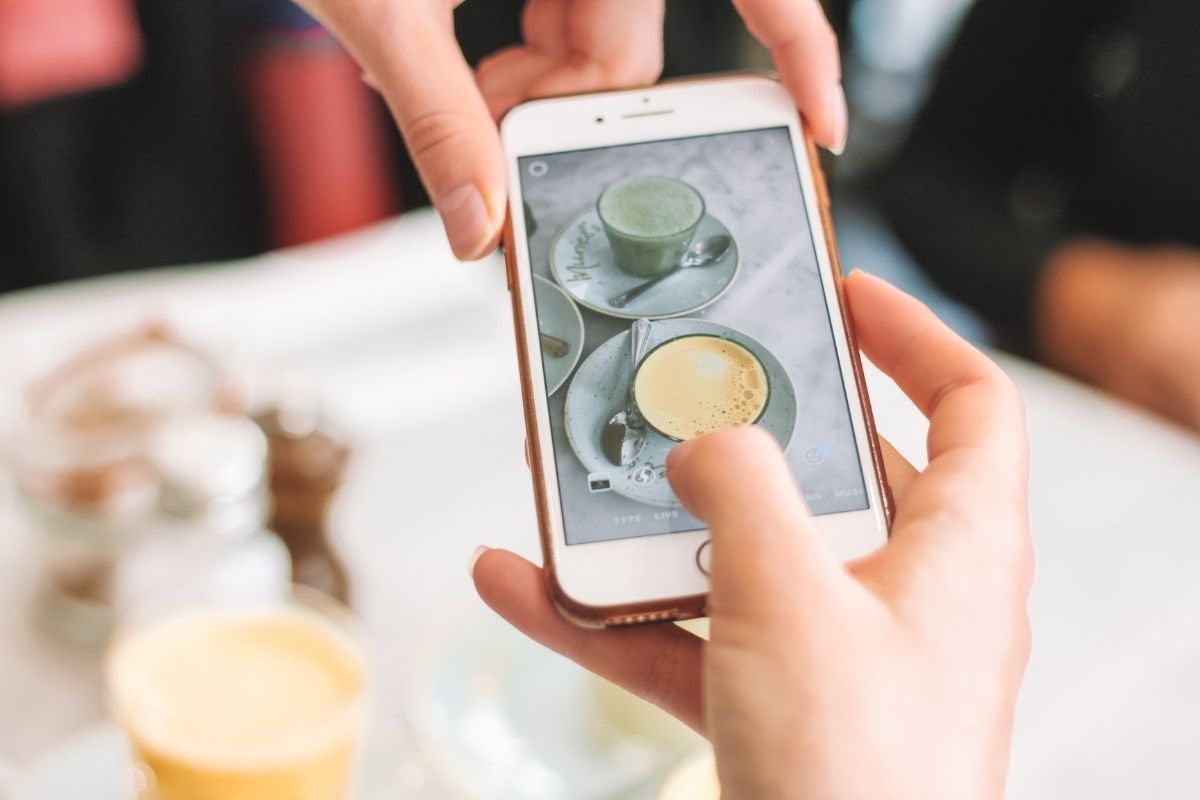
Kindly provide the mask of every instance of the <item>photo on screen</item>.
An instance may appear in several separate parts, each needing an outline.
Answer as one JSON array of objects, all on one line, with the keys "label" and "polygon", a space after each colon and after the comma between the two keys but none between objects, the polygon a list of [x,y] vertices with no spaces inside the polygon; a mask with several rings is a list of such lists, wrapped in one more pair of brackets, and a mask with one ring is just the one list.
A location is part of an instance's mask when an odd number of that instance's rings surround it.
[{"label": "photo on screen", "polygon": [[781,127],[521,157],[518,161],[553,446],[568,545],[699,529],[705,526],[680,506],[666,478],[666,454],[679,442],[718,428],[744,424],[759,425],[779,441],[814,515],[866,509],[867,497],[848,405],[789,131]]}]

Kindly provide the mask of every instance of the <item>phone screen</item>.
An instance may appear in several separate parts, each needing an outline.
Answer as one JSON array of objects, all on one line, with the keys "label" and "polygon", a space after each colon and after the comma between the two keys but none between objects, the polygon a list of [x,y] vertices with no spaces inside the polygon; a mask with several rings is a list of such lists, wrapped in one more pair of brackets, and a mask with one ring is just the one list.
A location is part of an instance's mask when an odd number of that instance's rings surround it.
[{"label": "phone screen", "polygon": [[[743,424],[761,425],[780,442],[814,515],[866,509],[868,501],[842,374],[825,297],[788,127],[778,127],[527,156],[518,160],[555,462],[568,545],[694,530],[706,527],[680,507],[666,477],[665,458],[676,443],[717,428]],[[643,344],[635,365],[633,339]]]}]

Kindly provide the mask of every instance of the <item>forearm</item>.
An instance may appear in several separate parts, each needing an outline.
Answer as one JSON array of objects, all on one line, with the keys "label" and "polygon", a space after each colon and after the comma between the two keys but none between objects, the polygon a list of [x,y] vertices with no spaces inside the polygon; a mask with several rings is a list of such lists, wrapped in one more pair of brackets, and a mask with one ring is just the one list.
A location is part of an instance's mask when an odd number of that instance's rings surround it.
[{"label": "forearm", "polygon": [[1127,340],[1130,311],[1130,251],[1117,243],[1101,239],[1082,239],[1064,243],[1050,254],[1036,284],[1036,297],[1034,305],[1034,346],[1037,356],[1047,364],[1087,381],[1100,385],[1111,385],[1119,358],[1113,351],[1113,343]]},{"label": "forearm", "polygon": [[1132,246],[1104,240],[1087,240],[1061,246],[1049,261],[1038,285],[1036,335],[1038,353],[1050,364],[1200,431],[1200,250],[1173,246]]}]

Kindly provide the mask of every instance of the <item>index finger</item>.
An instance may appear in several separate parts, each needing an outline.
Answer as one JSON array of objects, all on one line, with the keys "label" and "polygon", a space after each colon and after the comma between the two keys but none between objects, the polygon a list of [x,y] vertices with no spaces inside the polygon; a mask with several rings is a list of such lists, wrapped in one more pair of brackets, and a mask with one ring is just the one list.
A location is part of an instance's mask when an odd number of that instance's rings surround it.
[{"label": "index finger", "polygon": [[495,246],[505,214],[506,169],[498,131],[455,38],[452,13],[455,4],[430,0],[371,3],[365,10],[357,4],[301,0],[301,4],[313,12],[325,12],[322,19],[380,87],[422,180],[443,221],[452,248],[459,258],[471,259],[483,257]]},{"label": "index finger", "polygon": [[891,377],[931,422],[927,445],[930,462],[954,450],[970,462],[980,462],[994,474],[1021,474],[1027,458],[1023,402],[1014,384],[993,361],[946,326],[927,306],[877,277],[856,271],[845,280],[845,290],[859,345],[870,360]]},{"label": "index finger", "polygon": [[770,50],[781,79],[804,116],[817,142],[839,155],[844,147],[848,131],[848,114],[842,85],[837,37],[817,0],[732,0],[752,35]]}]

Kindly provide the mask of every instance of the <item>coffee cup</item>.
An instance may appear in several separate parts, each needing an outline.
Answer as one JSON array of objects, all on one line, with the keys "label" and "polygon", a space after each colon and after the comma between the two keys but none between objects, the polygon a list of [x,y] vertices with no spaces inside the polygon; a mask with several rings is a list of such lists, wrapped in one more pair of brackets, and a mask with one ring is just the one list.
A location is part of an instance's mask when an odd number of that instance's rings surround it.
[{"label": "coffee cup", "polygon": [[343,800],[348,796],[364,710],[365,663],[346,610],[333,600],[303,587],[294,587],[292,598],[278,602],[241,604],[185,604],[157,613],[144,613],[122,624],[106,656],[105,673],[111,712],[128,739],[139,779],[135,792],[139,800],[284,800],[303,797],[313,800]]},{"label": "coffee cup", "polygon": [[675,179],[655,176],[641,176],[619,180],[606,187],[597,200],[596,208],[616,262],[621,269],[636,276],[651,277],[671,270],[680,263],[692,240],[705,213],[705,203],[699,192],[688,184]]},{"label": "coffee cup", "polygon": [[761,418],[769,401],[770,387],[766,369],[756,355],[743,345],[723,337],[706,334],[691,334],[667,340],[650,351],[642,360],[633,377],[633,395],[636,406],[647,426],[665,437],[677,441],[684,441],[719,429],[755,423]]}]

